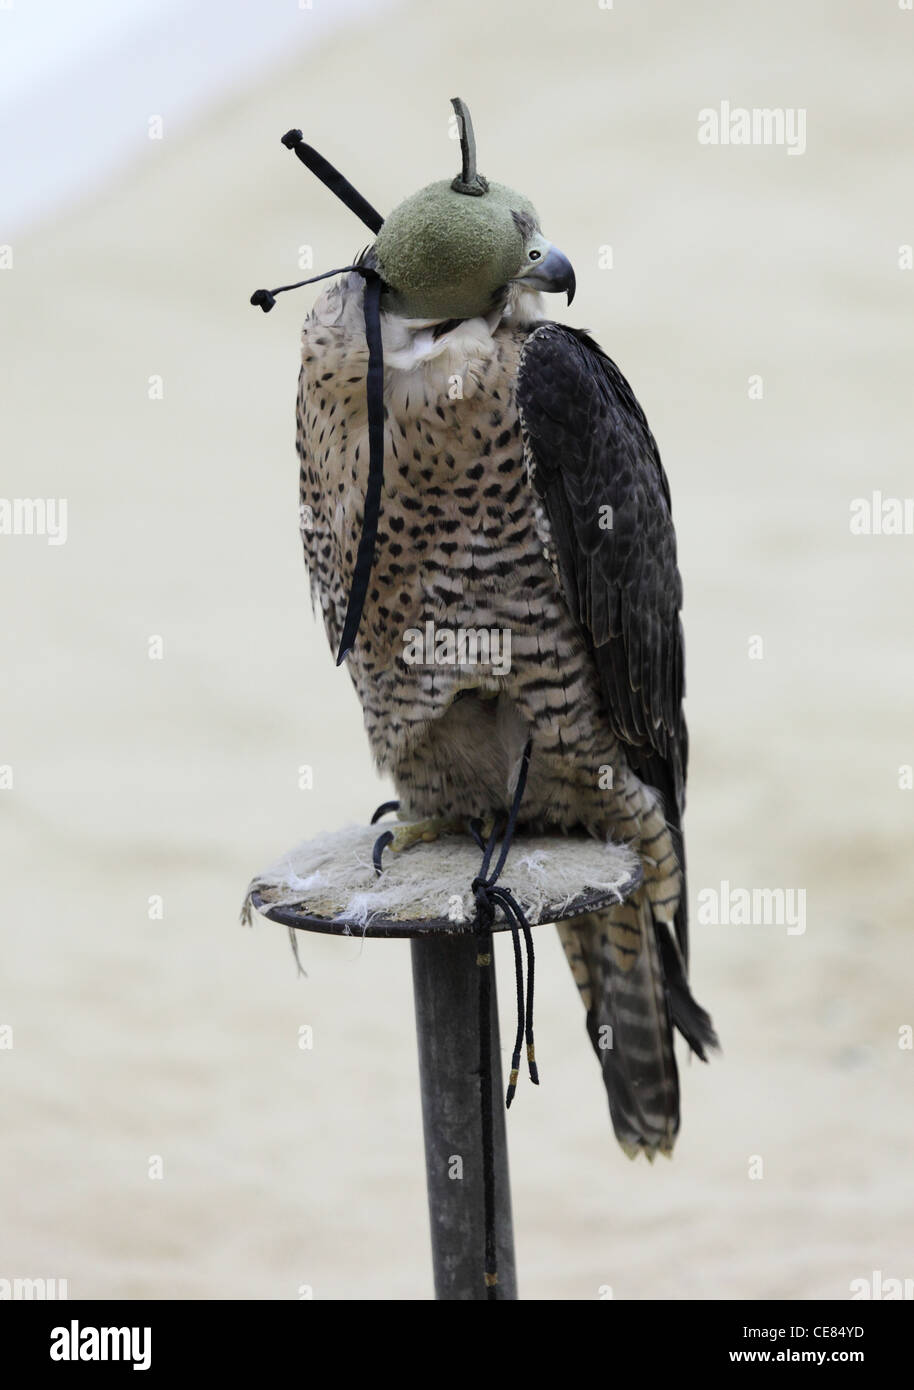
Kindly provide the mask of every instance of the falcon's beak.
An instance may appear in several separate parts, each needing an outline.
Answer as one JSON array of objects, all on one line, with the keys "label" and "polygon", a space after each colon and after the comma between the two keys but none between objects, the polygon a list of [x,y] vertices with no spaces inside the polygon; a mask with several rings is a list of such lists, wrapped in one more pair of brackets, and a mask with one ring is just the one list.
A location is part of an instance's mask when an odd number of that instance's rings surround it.
[{"label": "falcon's beak", "polygon": [[548,249],[541,259],[532,263],[515,278],[526,287],[549,292],[567,292],[567,301],[570,305],[575,294],[576,284],[575,275],[570,262],[564,254],[555,247],[547,244]]}]

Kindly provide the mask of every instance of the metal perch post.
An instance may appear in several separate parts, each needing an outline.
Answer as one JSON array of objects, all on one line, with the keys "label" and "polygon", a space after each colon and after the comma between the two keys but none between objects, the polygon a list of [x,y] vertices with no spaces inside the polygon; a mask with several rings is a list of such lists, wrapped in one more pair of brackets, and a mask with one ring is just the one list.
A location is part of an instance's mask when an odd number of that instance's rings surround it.
[{"label": "metal perch post", "polygon": [[480,1275],[480,1255],[485,1243],[485,1207],[483,1145],[479,1091],[479,993],[476,976],[479,968],[491,971],[490,1015],[492,1040],[490,1070],[493,1123],[498,1299],[517,1298],[512,1218],[494,963],[477,965],[478,939],[464,936],[413,937],[411,948],[435,1293],[437,1300],[484,1300],[488,1294]]},{"label": "metal perch post", "polygon": [[[509,920],[498,915],[484,931],[473,915],[471,897],[462,921],[440,914],[455,883],[470,884],[479,858],[473,842],[426,843],[393,857],[381,877],[374,876],[371,851],[378,827],[370,825],[322,836],[297,848],[249,886],[246,908],[298,930],[349,936],[410,938],[435,1293],[437,1300],[516,1300],[517,1292],[505,1112],[492,936],[510,929]],[[511,885],[532,926],[566,920],[626,899],[641,883],[640,865],[626,848],[569,836],[556,838],[518,835],[511,849]],[[561,868],[543,871],[543,863],[550,855]]]}]

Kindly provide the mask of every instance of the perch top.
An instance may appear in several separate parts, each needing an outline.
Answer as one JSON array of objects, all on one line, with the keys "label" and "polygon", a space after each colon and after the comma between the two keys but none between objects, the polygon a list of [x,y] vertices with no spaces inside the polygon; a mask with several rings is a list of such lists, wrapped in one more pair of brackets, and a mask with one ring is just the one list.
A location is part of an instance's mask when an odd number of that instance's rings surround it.
[{"label": "perch top", "polygon": [[[478,869],[479,853],[470,837],[449,836],[386,856],[384,874],[377,876],[371,859],[378,827],[355,825],[301,843],[251,881],[245,903],[245,919],[249,921],[251,908],[276,921],[296,928],[340,935],[398,937],[421,935],[467,935],[476,931],[474,898],[470,885]],[[512,891],[533,925],[568,919],[624,900],[637,888],[643,874],[637,855],[628,847],[579,835],[532,835],[517,833],[510,853]],[[509,919],[500,909],[491,930],[510,930]]]}]

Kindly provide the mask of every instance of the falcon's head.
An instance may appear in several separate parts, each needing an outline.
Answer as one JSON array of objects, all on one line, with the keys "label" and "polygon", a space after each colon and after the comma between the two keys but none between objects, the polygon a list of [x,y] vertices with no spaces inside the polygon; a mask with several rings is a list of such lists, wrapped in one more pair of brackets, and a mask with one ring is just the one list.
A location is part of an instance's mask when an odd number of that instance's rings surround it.
[{"label": "falcon's head", "polygon": [[475,171],[475,146],[469,114],[460,99],[452,101],[460,124],[463,167],[459,177],[430,184],[397,206],[384,221],[373,248],[373,260],[386,288],[384,310],[406,317],[433,320],[465,319],[488,314],[503,302],[506,290],[512,283],[534,291],[566,291],[570,304],[575,290],[574,272],[568,259],[541,234],[535,209],[526,197],[503,185],[489,182]]}]

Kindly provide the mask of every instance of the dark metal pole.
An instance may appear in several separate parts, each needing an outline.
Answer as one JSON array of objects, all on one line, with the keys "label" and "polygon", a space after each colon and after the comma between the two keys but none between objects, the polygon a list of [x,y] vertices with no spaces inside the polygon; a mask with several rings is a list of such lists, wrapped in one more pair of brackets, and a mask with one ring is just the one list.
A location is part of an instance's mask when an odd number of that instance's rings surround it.
[{"label": "dark metal pole", "polygon": [[485,1233],[484,1175],[479,1066],[479,974],[481,967],[491,972],[491,1066],[494,1125],[496,1241],[498,1274],[497,1299],[516,1300],[517,1292],[494,967],[477,965],[477,939],[471,935],[413,936],[411,946],[435,1291],[437,1300],[486,1300],[484,1269]]}]

